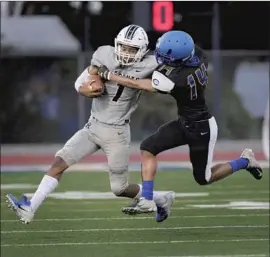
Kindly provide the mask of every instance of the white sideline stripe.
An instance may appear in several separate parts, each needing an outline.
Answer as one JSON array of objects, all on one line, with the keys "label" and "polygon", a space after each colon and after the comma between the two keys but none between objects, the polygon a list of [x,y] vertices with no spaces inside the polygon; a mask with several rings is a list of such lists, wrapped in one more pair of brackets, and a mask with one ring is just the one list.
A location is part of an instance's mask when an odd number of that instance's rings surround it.
[{"label": "white sideline stripe", "polygon": [[142,241],[132,242],[128,241],[118,242],[84,242],[86,243],[78,242],[72,242],[54,243],[34,244],[1,244],[1,247],[37,247],[42,246],[40,247],[49,246],[64,246],[93,245],[118,245],[139,244],[171,244],[192,243],[221,243],[226,242],[224,243],[231,242],[244,242],[263,241],[267,241],[270,239],[268,238],[263,238],[259,239],[255,238],[250,238],[252,239],[239,239],[219,240],[189,240],[169,241]]},{"label": "white sideline stripe", "polygon": [[233,255],[229,254],[231,255],[201,255],[185,256],[181,255],[183,256],[178,255],[180,256],[146,256],[149,257],[269,257],[269,255],[265,254],[247,254]]},{"label": "white sideline stripe", "polygon": [[[33,221],[38,222],[55,222],[62,221],[60,222],[79,221],[89,221],[106,220],[110,221],[111,220],[144,220],[153,219],[153,217],[101,217],[99,218],[58,218],[52,219],[54,218],[42,219],[36,219]],[[205,215],[185,216],[172,216],[168,218],[173,219],[179,219],[208,218],[215,218],[240,217],[266,217],[270,215],[268,214],[240,214],[232,215],[228,214],[229,215]],[[12,220],[14,219],[10,220],[1,220],[1,223],[9,223],[18,222],[18,220]]]},{"label": "white sideline stripe", "polygon": [[254,228],[252,229],[259,228],[269,228],[269,226],[267,225],[247,225],[249,226],[241,225],[233,225],[231,226],[209,226],[179,227],[171,227],[163,228],[165,227],[139,228],[113,228],[93,229],[76,229],[56,230],[21,230],[5,231],[1,231],[1,234],[6,234],[27,233],[54,233],[75,232],[96,232],[115,231],[149,231],[170,230],[183,230],[190,229],[188,230],[195,229],[224,229],[241,228],[245,229]]}]

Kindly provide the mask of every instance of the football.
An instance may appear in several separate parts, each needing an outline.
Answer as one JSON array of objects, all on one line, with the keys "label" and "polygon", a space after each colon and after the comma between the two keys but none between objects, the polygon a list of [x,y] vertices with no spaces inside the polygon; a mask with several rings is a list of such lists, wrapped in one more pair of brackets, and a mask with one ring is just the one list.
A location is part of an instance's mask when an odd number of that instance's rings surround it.
[{"label": "football", "polygon": [[89,75],[89,79],[91,80],[95,80],[94,81],[91,85],[95,91],[100,92],[102,94],[104,91],[105,86],[102,80],[99,75]]}]

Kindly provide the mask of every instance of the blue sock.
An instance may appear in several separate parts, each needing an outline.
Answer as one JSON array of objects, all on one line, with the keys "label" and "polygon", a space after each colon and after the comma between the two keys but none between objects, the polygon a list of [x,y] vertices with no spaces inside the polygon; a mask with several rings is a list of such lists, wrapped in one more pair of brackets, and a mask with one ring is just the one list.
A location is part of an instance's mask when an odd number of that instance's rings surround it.
[{"label": "blue sock", "polygon": [[242,169],[244,169],[248,166],[249,160],[246,158],[241,158],[243,157],[236,159],[229,162],[230,166],[231,165],[233,173]]},{"label": "blue sock", "polygon": [[148,200],[153,200],[153,192],[154,182],[152,181],[143,181],[142,184],[142,197],[143,197]]}]

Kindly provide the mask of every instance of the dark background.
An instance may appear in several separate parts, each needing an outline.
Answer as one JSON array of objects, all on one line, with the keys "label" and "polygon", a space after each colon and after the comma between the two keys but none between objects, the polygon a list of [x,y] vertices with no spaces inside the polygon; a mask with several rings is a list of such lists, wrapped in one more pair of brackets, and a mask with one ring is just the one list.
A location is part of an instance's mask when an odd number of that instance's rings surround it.
[{"label": "dark background", "polygon": [[[269,49],[270,15],[270,3],[254,1],[255,2],[220,2],[221,38],[221,49]],[[103,7],[101,15],[88,15],[91,23],[89,31],[89,39],[92,46],[95,50],[99,45],[112,44],[115,36],[122,27],[132,23],[131,14],[132,2],[122,2],[108,1],[103,3]],[[182,15],[182,22],[175,22],[174,29],[188,31],[200,45],[206,49],[211,49],[211,24],[213,13],[213,6],[215,2],[186,2],[178,1],[174,3],[174,12]],[[84,44],[84,14],[83,10],[76,10],[70,6],[69,2],[25,2],[23,11],[25,14],[30,7],[34,14],[56,14],[60,16],[75,36]],[[151,47],[153,48],[153,43],[162,34],[153,30],[148,32],[150,37]],[[151,19],[151,13],[149,13],[149,19]]]},{"label": "dark background", "polygon": [[[77,75],[76,60],[63,59],[52,57],[24,57],[2,58],[0,70],[1,89],[0,100],[0,120],[1,126],[0,137],[1,143],[48,142],[65,142],[78,128],[78,113],[77,96],[72,85]],[[132,23],[132,2],[119,2],[111,1],[103,2],[103,9],[99,15],[90,14],[86,7],[88,2],[84,2],[78,10],[71,6],[69,2],[27,2],[23,3],[22,15],[59,15],[74,36],[78,38],[84,50],[88,50],[85,54],[89,63],[91,52],[101,45],[114,44],[114,39],[121,28]],[[220,49],[225,50],[265,50],[269,49],[270,15],[270,2],[220,2],[219,6],[220,14]],[[236,58],[229,57],[222,59],[224,79],[221,75],[219,88],[223,90],[217,98],[209,89],[210,109],[215,99],[216,104],[214,110],[220,105],[220,112],[227,124],[221,126],[220,135],[229,138],[248,138],[251,130],[245,130],[247,123],[251,128],[251,119],[243,108],[239,99],[233,94],[231,89],[232,81],[224,78],[231,78],[235,68],[246,56]],[[173,29],[184,30],[190,33],[197,44],[208,50],[212,50],[212,26],[214,2],[184,2],[178,1],[173,3],[174,7],[174,13],[181,16],[181,21],[175,22]],[[140,126],[146,122],[141,122],[146,113],[151,112],[160,116],[163,110],[150,109],[151,104],[142,105],[133,116],[134,123],[133,139],[141,140],[142,135],[138,132],[143,130]],[[150,8],[149,13],[150,28],[148,32],[150,43],[150,48],[154,48],[156,40],[163,33],[151,30],[152,13]],[[46,118],[48,106],[54,100],[58,101],[58,118]],[[163,120],[156,120],[150,130],[154,130]],[[232,106],[232,98],[236,102],[234,110],[230,112],[228,106]],[[231,93],[224,96],[226,90]],[[91,108],[87,106],[87,114]],[[150,110],[142,109],[149,106]],[[223,105],[218,101],[223,99]],[[241,115],[236,112],[242,110]],[[221,109],[226,107],[226,112]],[[34,87],[30,83],[36,83]],[[260,131],[259,125],[256,131]],[[35,81],[38,76],[39,82]],[[153,102],[154,107],[157,102]],[[145,120],[149,120],[146,116]]]}]

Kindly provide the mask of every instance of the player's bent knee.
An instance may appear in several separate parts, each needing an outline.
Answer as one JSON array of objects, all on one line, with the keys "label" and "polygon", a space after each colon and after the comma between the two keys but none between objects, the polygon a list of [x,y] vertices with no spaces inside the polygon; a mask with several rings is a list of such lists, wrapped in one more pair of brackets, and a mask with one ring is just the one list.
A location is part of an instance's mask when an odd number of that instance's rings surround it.
[{"label": "player's bent knee", "polygon": [[128,187],[128,183],[124,185],[120,183],[112,183],[111,186],[111,190],[115,196],[122,196],[123,192],[125,192],[126,188]]},{"label": "player's bent knee", "polygon": [[111,191],[117,196],[121,196],[123,192],[127,189],[128,185],[128,181],[127,170],[128,169],[120,171],[118,170],[110,170],[110,183]]}]

